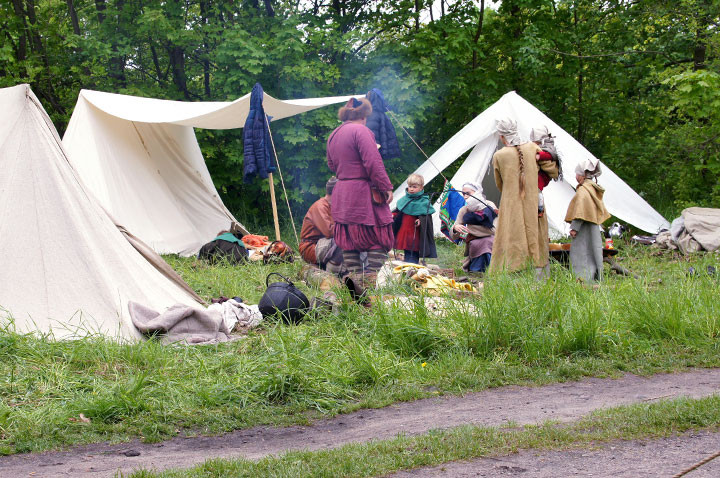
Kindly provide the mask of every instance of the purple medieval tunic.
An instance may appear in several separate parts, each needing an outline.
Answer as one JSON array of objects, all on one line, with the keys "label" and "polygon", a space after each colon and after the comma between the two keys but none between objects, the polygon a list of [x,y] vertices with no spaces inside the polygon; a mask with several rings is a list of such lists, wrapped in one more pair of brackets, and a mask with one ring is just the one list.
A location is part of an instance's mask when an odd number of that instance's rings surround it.
[{"label": "purple medieval tunic", "polygon": [[393,247],[394,239],[392,228],[393,220],[388,203],[374,204],[371,198],[371,187],[379,191],[392,191],[392,185],[387,174],[373,134],[366,126],[358,123],[345,122],[330,135],[327,146],[327,159],[329,167],[339,179],[333,191],[331,202],[331,212],[335,225],[334,236],[337,246],[344,250],[366,251],[380,249],[388,251]]}]

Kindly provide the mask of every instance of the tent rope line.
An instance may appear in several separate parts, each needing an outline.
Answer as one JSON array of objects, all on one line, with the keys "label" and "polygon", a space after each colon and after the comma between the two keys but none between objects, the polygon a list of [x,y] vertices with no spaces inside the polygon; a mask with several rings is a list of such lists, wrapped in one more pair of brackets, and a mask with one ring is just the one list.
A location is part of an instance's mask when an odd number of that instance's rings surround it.
[{"label": "tent rope line", "polygon": [[296,244],[298,248],[300,243],[296,228],[292,211],[290,206],[287,192],[285,186],[283,176],[280,165],[274,142],[267,115],[265,115],[265,120],[267,125],[272,147],[279,173],[283,192],[285,196],[286,202],[290,215],[291,223],[296,240]]},{"label": "tent rope line", "polygon": [[385,109],[392,117],[398,125],[405,133],[420,151],[430,163],[438,172],[441,176],[446,182],[450,181],[448,179],[436,165],[431,161],[429,157],[405,128],[403,126],[398,119],[390,109]]}]

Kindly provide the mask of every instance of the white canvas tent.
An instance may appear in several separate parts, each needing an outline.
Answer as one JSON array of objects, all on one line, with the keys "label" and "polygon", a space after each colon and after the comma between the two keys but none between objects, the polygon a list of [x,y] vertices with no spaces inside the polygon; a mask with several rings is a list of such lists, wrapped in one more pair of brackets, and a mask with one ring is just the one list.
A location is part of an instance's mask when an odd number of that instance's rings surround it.
[{"label": "white canvas tent", "polygon": [[[535,107],[513,91],[508,93],[470,122],[441,147],[423,164],[414,172],[422,175],[427,183],[466,152],[472,150],[450,181],[455,188],[460,188],[465,181],[480,181],[488,198],[499,204],[499,193],[495,185],[492,161],[492,156],[498,147],[499,136],[496,132],[495,125],[496,119],[511,118],[517,121],[520,135],[527,140],[532,127],[546,125],[556,138],[555,143],[562,159],[564,181],[553,181],[543,190],[551,235],[556,238],[568,234],[569,229],[564,220],[568,205],[574,194],[576,184],[574,170],[579,161],[594,157],[587,149]],[[604,201],[609,212],[618,218],[646,232],[655,233],[664,228],[669,228],[669,223],[642,198],[602,162],[603,173],[597,181],[606,189]],[[394,191],[392,208],[404,192],[408,184],[404,183]],[[435,213],[435,230],[439,232],[439,218]],[[440,208],[436,202],[436,211]]]},{"label": "white canvas tent", "polygon": [[[52,122],[27,84],[0,90],[0,246],[0,325],[12,320],[17,331],[51,333],[57,339],[72,338],[95,333],[123,340],[134,340],[140,337],[129,317],[127,303],[132,300],[161,311],[174,304],[200,305],[190,294],[163,274],[138,252],[84,186],[70,164]],[[152,260],[151,253],[144,252]]]},{"label": "white canvas tent", "polygon": [[[218,231],[228,228],[235,219],[222,202],[214,186],[198,144],[193,128],[220,129],[242,128],[249,111],[250,93],[232,102],[184,102],[145,98],[86,90],[82,90],[63,139],[63,143],[77,172],[106,210],[115,218],[159,253],[195,254],[203,244],[213,239]],[[292,100],[279,100],[265,94],[263,102],[265,111],[274,121],[324,106],[347,101],[351,96]]]}]

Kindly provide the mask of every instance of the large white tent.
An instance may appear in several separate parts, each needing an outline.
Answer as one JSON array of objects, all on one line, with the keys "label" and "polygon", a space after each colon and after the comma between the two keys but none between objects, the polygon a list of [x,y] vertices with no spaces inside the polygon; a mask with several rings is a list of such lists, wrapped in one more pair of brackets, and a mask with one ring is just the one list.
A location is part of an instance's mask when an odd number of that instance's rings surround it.
[{"label": "large white tent", "polygon": [[[490,200],[499,201],[499,192],[495,186],[492,157],[499,145],[499,136],[496,131],[496,119],[511,118],[517,121],[520,135],[527,140],[532,128],[545,125],[556,138],[555,143],[562,160],[564,179],[560,181],[553,181],[543,190],[551,235],[556,238],[567,234],[569,229],[564,217],[577,185],[574,172],[576,165],[581,161],[595,157],[586,148],[534,106],[513,91],[506,94],[470,122],[441,147],[414,172],[422,175],[427,183],[466,152],[472,150],[450,181],[454,187],[460,188],[465,181],[477,181],[482,183],[484,192]],[[609,212],[618,218],[646,232],[655,233],[664,228],[669,228],[669,223],[642,198],[601,161],[603,172],[598,181],[606,190],[604,201]],[[404,192],[408,184],[404,183],[394,191],[393,207]],[[439,232],[439,219],[435,213],[435,230]],[[440,208],[436,203],[436,211]]]},{"label": "large white tent", "polygon": [[[86,90],[82,90],[63,139],[63,143],[76,169],[87,186],[111,215],[159,253],[195,254],[203,244],[213,239],[218,231],[228,228],[236,220],[221,201],[204,161],[193,128],[220,129],[242,128],[249,112],[250,93],[232,102],[183,102],[138,97]],[[265,94],[263,104],[265,111],[274,121],[324,106],[347,101],[351,96],[289,100],[279,100]]]},{"label": "large white tent", "polygon": [[[156,268],[165,266],[170,277],[173,273],[159,257],[148,251],[140,252],[142,243],[134,247],[84,186],[69,162],[59,137],[50,119],[28,85],[0,89],[0,240],[0,324],[13,323],[17,331],[51,333],[56,340],[96,334],[132,341],[140,337],[129,316],[127,303],[131,300],[162,311],[175,303],[200,306],[190,291],[184,290],[178,277],[171,279]],[[159,261],[155,267],[150,261]]]}]

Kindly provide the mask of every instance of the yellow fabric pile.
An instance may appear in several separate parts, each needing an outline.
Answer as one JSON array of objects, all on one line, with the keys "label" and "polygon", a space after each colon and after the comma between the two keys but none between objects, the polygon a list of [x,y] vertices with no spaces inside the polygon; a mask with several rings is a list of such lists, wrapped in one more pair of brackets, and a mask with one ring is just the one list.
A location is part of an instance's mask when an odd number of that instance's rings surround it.
[{"label": "yellow fabric pile", "polygon": [[459,291],[474,292],[478,291],[469,283],[459,283],[454,280],[438,274],[434,274],[427,268],[421,265],[405,263],[397,266],[393,270],[394,274],[402,275],[411,278],[414,285],[418,288],[438,293],[455,290]]}]

